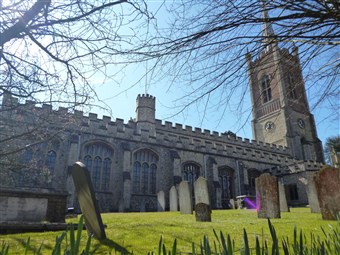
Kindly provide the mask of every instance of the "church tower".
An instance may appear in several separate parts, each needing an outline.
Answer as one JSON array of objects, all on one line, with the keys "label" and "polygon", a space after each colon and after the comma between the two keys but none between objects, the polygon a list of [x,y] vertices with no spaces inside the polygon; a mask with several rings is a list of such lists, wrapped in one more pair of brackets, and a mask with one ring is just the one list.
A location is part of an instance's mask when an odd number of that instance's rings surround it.
[{"label": "church tower", "polygon": [[252,104],[252,120],[253,138],[256,140],[289,147],[291,149],[293,157],[299,160],[315,160],[320,162],[324,161],[321,141],[318,138],[314,118],[309,109],[299,56],[297,47],[293,47],[291,51],[287,49],[280,49],[275,39],[275,35],[272,26],[268,21],[268,14],[266,10],[265,4],[263,4],[263,49],[260,54],[256,59],[252,60],[252,56],[249,52],[246,56],[248,68],[248,73],[250,81],[250,88]]}]

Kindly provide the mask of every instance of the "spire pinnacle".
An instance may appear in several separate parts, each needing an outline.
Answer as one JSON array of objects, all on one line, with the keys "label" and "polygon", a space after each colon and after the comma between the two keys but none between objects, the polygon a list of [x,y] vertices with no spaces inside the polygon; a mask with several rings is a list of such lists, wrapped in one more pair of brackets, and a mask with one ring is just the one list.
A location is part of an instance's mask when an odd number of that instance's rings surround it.
[{"label": "spire pinnacle", "polygon": [[263,43],[266,51],[272,49],[273,45],[273,39],[275,35],[272,26],[271,22],[269,22],[268,8],[267,7],[266,0],[261,0],[262,6],[262,18],[263,22],[262,27],[263,38]]}]

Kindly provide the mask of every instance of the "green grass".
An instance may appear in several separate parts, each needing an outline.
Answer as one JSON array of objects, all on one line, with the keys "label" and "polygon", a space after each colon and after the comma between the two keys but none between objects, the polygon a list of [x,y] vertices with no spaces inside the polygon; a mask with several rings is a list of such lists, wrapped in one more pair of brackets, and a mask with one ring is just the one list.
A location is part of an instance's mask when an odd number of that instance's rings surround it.
[{"label": "green grass", "polygon": [[[171,247],[175,238],[177,239],[177,250],[183,252],[190,252],[193,241],[198,247],[205,234],[211,242],[215,239],[213,229],[218,233],[221,231],[225,234],[230,234],[235,243],[236,249],[240,249],[240,247],[243,242],[243,229],[246,229],[251,248],[255,242],[255,235],[259,235],[261,241],[263,237],[271,242],[267,219],[257,219],[257,212],[250,210],[215,210],[212,214],[212,222],[208,223],[200,222],[196,222],[194,215],[182,215],[178,212],[146,213],[114,213],[102,214],[103,222],[107,225],[106,232],[108,240],[101,243],[96,240],[92,240],[92,248],[98,248],[96,254],[115,254],[115,250],[119,250],[129,252],[136,254],[146,254],[150,251],[157,251],[160,238],[163,235],[163,240],[168,249]],[[281,219],[271,219],[281,244],[282,237],[289,237],[289,240],[293,240],[294,227],[297,226],[298,231],[302,229],[308,241],[311,232],[323,240],[324,236],[321,227],[329,232],[330,227],[336,227],[337,221],[323,221],[320,214],[312,214],[308,208],[293,208],[290,213],[281,213]],[[42,254],[50,254],[55,242],[55,238],[63,232],[46,232],[44,233],[31,233],[7,235],[0,236],[0,243],[4,241],[10,244],[10,250],[9,254],[22,254],[24,250],[23,245],[30,236],[30,246],[31,250],[38,249],[42,242]],[[86,246],[87,235],[85,231],[82,237],[82,247]]]}]

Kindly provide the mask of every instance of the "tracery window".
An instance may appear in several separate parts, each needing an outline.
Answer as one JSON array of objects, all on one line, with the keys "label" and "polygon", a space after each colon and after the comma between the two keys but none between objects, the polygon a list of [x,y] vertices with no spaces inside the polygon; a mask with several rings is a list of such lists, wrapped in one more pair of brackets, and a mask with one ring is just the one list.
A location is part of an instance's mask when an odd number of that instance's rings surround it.
[{"label": "tracery window", "polygon": [[271,101],[272,97],[271,89],[270,84],[270,80],[268,75],[264,75],[261,80],[261,89],[262,99],[263,103],[267,103],[267,102]]},{"label": "tracery window", "polygon": [[31,146],[24,151],[22,158],[23,162],[27,168],[31,169],[48,170],[52,173],[54,172],[57,160],[57,151],[59,147],[59,143],[58,141],[54,141],[50,143],[47,143],[47,142]]},{"label": "tracery window", "polygon": [[132,192],[136,194],[156,194],[156,183],[158,163],[158,158],[157,154],[152,151],[148,149],[142,149],[135,152],[134,155],[133,173],[132,182]]},{"label": "tracery window", "polygon": [[198,164],[191,162],[183,165],[182,175],[182,179],[189,182],[192,187],[193,185],[193,183],[197,180],[200,175],[200,167]]},{"label": "tracery window", "polygon": [[97,142],[88,144],[84,148],[84,163],[90,172],[91,177],[93,185],[95,190],[100,191],[109,191],[110,178],[111,174],[113,151],[111,147],[103,143]]},{"label": "tracery window", "polygon": [[222,205],[224,202],[225,199],[226,201],[234,197],[234,170],[228,167],[223,167],[218,169],[218,173],[219,181],[221,187],[222,193]]},{"label": "tracery window", "polygon": [[256,195],[256,190],[255,179],[259,177],[261,174],[261,172],[256,169],[249,169],[247,173],[248,175],[248,191],[249,195]]},{"label": "tracery window", "polygon": [[46,165],[51,172],[53,172],[55,167],[57,154],[56,153],[54,150],[50,150],[47,154]]}]

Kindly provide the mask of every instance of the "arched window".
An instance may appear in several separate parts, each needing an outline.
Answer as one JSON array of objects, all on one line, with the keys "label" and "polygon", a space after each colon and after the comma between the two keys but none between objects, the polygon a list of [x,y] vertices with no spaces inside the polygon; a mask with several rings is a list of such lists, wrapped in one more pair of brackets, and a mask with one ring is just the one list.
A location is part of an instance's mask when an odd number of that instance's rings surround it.
[{"label": "arched window", "polygon": [[157,172],[158,156],[153,151],[146,149],[142,149],[134,153],[134,164],[132,182],[133,186],[132,187],[132,192],[136,194],[156,194],[156,176]]},{"label": "arched window", "polygon": [[31,162],[33,158],[33,150],[30,148],[29,148],[25,150],[23,156],[23,160],[25,164],[26,162],[26,164]]},{"label": "arched window", "polygon": [[135,162],[134,164],[133,175],[133,193],[139,193],[140,189],[140,174],[141,166],[139,162]]},{"label": "arched window", "polygon": [[30,169],[43,170],[47,170],[47,168],[50,172],[50,173],[54,172],[56,163],[57,161],[57,151],[59,147],[59,142],[57,141],[53,141],[49,142],[46,142],[38,144],[37,144],[26,149],[25,150],[22,157],[23,163]]},{"label": "arched window", "polygon": [[56,157],[57,155],[55,151],[52,150],[48,152],[46,161],[46,165],[51,172],[53,172],[55,168],[56,161]]},{"label": "arched window", "polygon": [[92,178],[95,190],[100,188],[100,178],[102,165],[102,161],[100,157],[98,156],[96,156],[93,163],[94,163],[93,166]]},{"label": "arched window", "polygon": [[109,191],[110,185],[110,180],[112,163],[113,151],[108,145],[98,142],[87,144],[84,148],[84,162],[86,166],[90,172],[93,185],[95,190],[100,191]]},{"label": "arched window", "polygon": [[268,75],[264,75],[261,80],[261,91],[262,99],[263,103],[267,103],[267,102],[271,101],[272,97],[271,89],[270,84],[270,80]]},{"label": "arched window", "polygon": [[251,195],[256,195],[256,192],[255,179],[261,175],[261,172],[255,169],[249,169],[248,171],[247,169],[248,179],[248,194]]},{"label": "arched window", "polygon": [[233,198],[234,198],[234,170],[228,167],[222,167],[218,169],[218,172],[219,180],[222,192],[222,204],[226,203],[228,204],[230,199]]},{"label": "arched window", "polygon": [[191,186],[192,186],[195,181],[197,180],[200,175],[200,167],[198,164],[190,162],[191,163],[185,163],[183,166],[182,175],[182,179],[189,182]]},{"label": "arched window", "polygon": [[105,190],[109,190],[110,171],[111,165],[111,160],[110,158],[106,158],[103,163],[103,189]]}]

